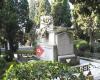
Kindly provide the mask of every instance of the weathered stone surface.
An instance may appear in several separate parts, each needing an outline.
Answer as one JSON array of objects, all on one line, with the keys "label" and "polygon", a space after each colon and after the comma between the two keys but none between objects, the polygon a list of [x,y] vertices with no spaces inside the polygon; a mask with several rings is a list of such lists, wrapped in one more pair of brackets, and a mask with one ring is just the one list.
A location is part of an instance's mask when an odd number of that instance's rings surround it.
[{"label": "weathered stone surface", "polygon": [[39,44],[39,46],[45,51],[39,56],[37,57],[39,57],[43,60],[50,61],[57,61],[58,60],[57,53],[57,46],[55,45],[42,44]]},{"label": "weathered stone surface", "polygon": [[61,33],[57,34],[57,42],[56,40],[58,51],[58,56],[65,55],[70,55],[74,54],[73,47],[73,42],[71,36],[66,32]]}]

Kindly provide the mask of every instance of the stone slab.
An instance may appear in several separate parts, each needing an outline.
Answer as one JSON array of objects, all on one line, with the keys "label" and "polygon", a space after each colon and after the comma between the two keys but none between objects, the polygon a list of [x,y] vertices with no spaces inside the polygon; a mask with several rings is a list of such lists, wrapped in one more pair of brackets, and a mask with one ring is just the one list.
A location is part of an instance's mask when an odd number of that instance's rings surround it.
[{"label": "stone slab", "polygon": [[71,38],[67,32],[65,32],[57,34],[57,42],[56,40],[58,51],[58,56],[60,56],[63,55],[61,56],[66,55],[74,55],[73,46],[72,38]]}]

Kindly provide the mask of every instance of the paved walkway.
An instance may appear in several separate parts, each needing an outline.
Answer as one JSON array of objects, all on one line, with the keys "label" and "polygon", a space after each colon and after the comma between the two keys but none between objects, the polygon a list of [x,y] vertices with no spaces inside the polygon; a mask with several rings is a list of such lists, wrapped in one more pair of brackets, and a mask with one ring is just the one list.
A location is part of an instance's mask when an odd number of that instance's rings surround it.
[{"label": "paved walkway", "polygon": [[[85,57],[84,59],[86,60],[83,60],[83,57],[81,60],[80,58],[80,63],[81,65],[90,64],[90,70],[93,76],[94,76],[94,80],[100,80],[100,60],[92,59],[86,58],[88,59],[87,61]],[[85,71],[84,74],[87,75],[88,71]]]}]

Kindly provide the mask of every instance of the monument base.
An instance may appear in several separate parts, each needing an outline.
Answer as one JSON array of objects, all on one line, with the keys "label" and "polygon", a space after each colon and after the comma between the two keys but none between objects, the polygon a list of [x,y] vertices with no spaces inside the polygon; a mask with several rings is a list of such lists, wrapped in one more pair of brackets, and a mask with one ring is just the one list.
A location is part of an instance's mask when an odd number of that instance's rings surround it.
[{"label": "monument base", "polygon": [[72,55],[65,55],[63,56],[58,56],[58,61],[63,63],[67,63],[67,64],[72,66],[77,65],[81,64],[80,63],[80,59],[79,61],[80,58],[78,56]]}]

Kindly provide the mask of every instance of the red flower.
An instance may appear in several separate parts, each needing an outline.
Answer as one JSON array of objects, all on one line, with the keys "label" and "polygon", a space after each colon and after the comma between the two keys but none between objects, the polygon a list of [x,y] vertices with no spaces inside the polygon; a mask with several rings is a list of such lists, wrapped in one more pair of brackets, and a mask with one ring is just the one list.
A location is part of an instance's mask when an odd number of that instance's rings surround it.
[{"label": "red flower", "polygon": [[40,57],[43,53],[44,51],[42,47],[41,46],[37,46],[36,51],[36,55]]}]

